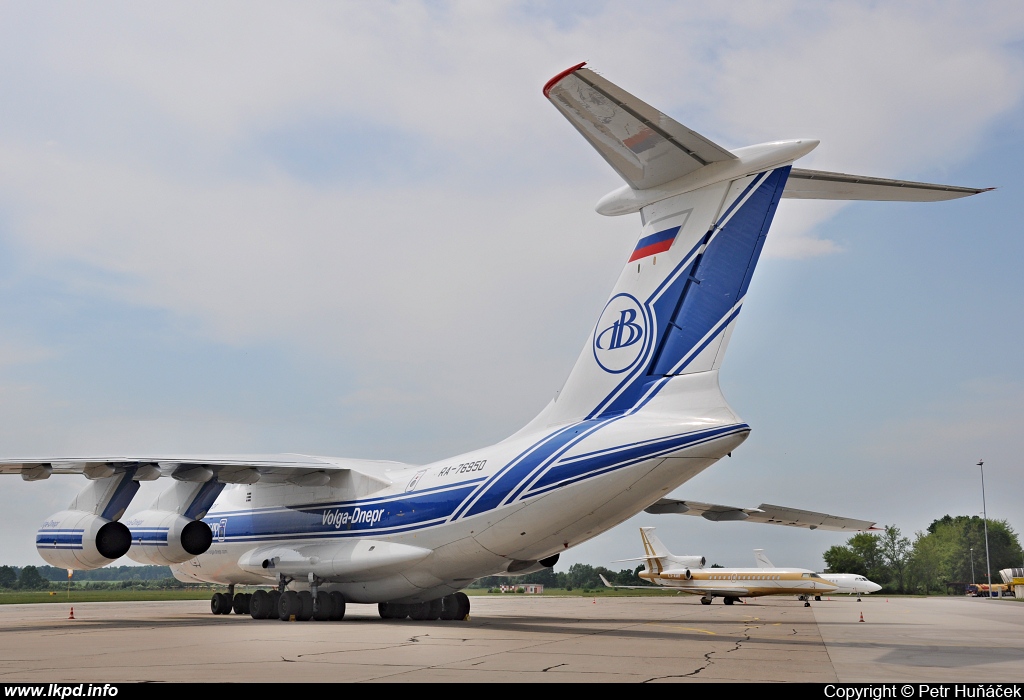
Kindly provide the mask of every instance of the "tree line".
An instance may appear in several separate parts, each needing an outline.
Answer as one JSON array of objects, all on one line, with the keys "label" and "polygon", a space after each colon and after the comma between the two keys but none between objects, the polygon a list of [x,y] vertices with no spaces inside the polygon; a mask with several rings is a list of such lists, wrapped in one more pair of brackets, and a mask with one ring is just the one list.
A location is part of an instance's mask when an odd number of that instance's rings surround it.
[{"label": "tree line", "polygon": [[[971,583],[986,583],[985,521],[977,516],[945,516],[931,522],[926,530],[916,532],[913,541],[893,525],[886,526],[881,534],[859,533],[849,538],[846,544],[831,547],[822,555],[829,572],[860,574],[883,586],[884,591],[899,593],[945,593],[951,588],[960,589]],[[992,584],[1001,582],[998,572],[1002,569],[1024,567],[1024,554],[1016,533],[1006,520],[989,519],[987,525]]]},{"label": "tree line", "polygon": [[616,572],[601,566],[596,567],[586,564],[574,563],[564,572],[557,572],[552,569],[545,569],[541,571],[521,576],[490,576],[479,579],[470,587],[477,588],[496,588],[502,585],[540,584],[548,588],[571,590],[579,589],[586,590],[604,588],[600,575],[604,575],[609,582],[616,585],[650,585],[637,575],[644,569],[641,565],[633,569],[624,569]]},{"label": "tree line", "polygon": [[[157,583],[164,587],[178,587],[178,583],[167,566],[117,566],[85,571],[74,571],[72,582],[106,582],[114,584]],[[54,583],[67,583],[67,570],[47,565],[18,567],[0,566],[0,589],[41,590],[52,588]]]}]

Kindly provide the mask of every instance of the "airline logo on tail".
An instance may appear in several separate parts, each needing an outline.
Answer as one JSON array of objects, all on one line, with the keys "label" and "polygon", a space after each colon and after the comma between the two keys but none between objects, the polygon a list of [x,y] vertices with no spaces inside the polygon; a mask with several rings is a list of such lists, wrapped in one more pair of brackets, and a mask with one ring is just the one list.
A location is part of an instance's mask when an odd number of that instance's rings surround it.
[{"label": "airline logo on tail", "polygon": [[607,372],[615,374],[627,371],[633,367],[644,353],[647,346],[648,320],[644,308],[636,298],[629,294],[622,293],[613,297],[608,303],[600,318],[594,333],[593,348],[594,356],[599,366]]}]

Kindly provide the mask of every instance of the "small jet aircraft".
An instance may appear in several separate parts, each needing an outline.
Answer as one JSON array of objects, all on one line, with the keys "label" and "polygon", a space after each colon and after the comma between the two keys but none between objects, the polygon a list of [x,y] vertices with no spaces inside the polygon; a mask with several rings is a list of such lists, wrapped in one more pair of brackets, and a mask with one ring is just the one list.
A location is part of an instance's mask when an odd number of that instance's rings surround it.
[{"label": "small jet aircraft", "polygon": [[[808,597],[832,593],[837,587],[809,569],[771,567],[745,568],[705,568],[706,559],[702,556],[673,556],[653,533],[654,527],[642,527],[640,531],[646,556],[619,561],[644,561],[644,570],[639,573],[640,578],[676,591],[702,596],[701,603],[709,606],[715,597],[723,598],[725,604],[730,605],[743,597],[755,597],[771,595],[796,595],[809,607]],[[602,582],[610,588],[650,589],[648,586],[614,586],[602,575]]]},{"label": "small jet aircraft", "polygon": [[[878,584],[871,581],[864,576],[858,574],[838,573],[818,573],[820,577],[836,585],[836,589],[831,593],[840,594],[845,593],[851,595],[856,594],[859,602],[861,594],[868,594],[879,591],[882,587]],[[755,559],[759,568],[768,569],[774,568],[772,562],[767,558],[762,549],[755,549]],[[820,600],[820,596],[815,596],[815,600]]]},{"label": "small jet aircraft", "polygon": [[[256,618],[339,620],[348,603],[377,604],[382,618],[464,619],[471,606],[462,589],[483,575],[521,575],[555,565],[560,553],[600,534],[649,507],[738,447],[751,431],[723,397],[717,376],[780,198],[937,202],[977,194],[981,189],[917,183],[794,168],[793,163],[819,145],[813,138],[777,141],[731,150],[721,147],[579,64],[553,77],[542,93],[626,182],[598,202],[596,211],[605,215],[639,214],[642,230],[562,389],[528,425],[496,444],[427,464],[289,454],[265,455],[160,454],[44,455],[0,460],[0,471],[37,482],[58,474],[82,475],[90,481],[65,509],[46,518],[36,534],[36,549],[46,562],[64,569],[94,569],[127,555],[139,563],[170,565],[177,579],[226,585],[210,602],[214,613],[248,613]],[[829,584],[808,572],[784,573],[703,571],[729,600],[793,582],[814,590]],[[169,477],[170,484],[147,509],[124,518],[141,482]],[[235,584],[263,584],[276,589],[235,595]]]}]

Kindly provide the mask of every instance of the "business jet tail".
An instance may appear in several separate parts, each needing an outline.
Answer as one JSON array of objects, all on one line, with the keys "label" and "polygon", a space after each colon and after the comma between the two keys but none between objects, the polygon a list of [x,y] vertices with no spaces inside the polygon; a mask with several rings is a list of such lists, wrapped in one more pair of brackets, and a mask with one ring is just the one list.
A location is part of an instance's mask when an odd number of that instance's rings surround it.
[{"label": "business jet tail", "polygon": [[664,569],[669,568],[669,560],[671,554],[660,540],[653,534],[654,528],[640,528],[641,536],[646,557],[645,562],[646,569],[653,574],[660,574]]},{"label": "business jet tail", "polygon": [[776,568],[764,553],[764,549],[754,549],[755,558],[758,568]]}]

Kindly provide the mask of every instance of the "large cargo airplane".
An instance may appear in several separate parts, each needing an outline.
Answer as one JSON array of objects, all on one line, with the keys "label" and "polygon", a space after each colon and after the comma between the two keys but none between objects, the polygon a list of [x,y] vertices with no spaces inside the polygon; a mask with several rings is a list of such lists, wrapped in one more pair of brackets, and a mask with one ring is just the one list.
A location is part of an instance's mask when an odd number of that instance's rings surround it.
[{"label": "large cargo airplane", "polygon": [[[881,590],[882,586],[870,580],[865,576],[859,574],[841,573],[818,573],[820,577],[836,586],[833,594],[847,594],[852,595],[856,594],[859,602],[861,594],[869,594]],[[761,549],[755,549],[755,559],[759,568],[770,569],[775,567]],[[816,600],[820,600],[820,595],[815,594]]]},{"label": "large cargo airplane", "polygon": [[[463,619],[469,612],[469,598],[460,590],[484,575],[529,573],[554,565],[560,553],[600,534],[652,505],[738,447],[751,429],[725,402],[717,375],[780,198],[940,201],[976,194],[982,190],[795,169],[792,163],[818,146],[815,139],[778,141],[727,151],[579,64],[557,75],[544,86],[543,94],[626,182],[597,203],[597,212],[608,215],[640,214],[640,234],[563,387],[534,420],[502,442],[425,465],[303,455],[156,455],[39,456],[0,461],[0,470],[33,482],[58,474],[80,474],[91,480],[66,509],[46,518],[36,536],[37,551],[51,565],[71,569],[97,569],[126,554],[139,563],[170,565],[178,579],[227,585],[228,593],[214,595],[212,610],[291,619],[341,619],[347,603],[377,603],[384,618]],[[172,482],[147,509],[122,520],[142,482],[166,477]],[[270,584],[275,591],[233,595],[235,584]]]},{"label": "large cargo airplane", "polygon": [[[640,578],[673,591],[701,595],[701,604],[710,605],[715,597],[722,597],[728,606],[744,597],[756,597],[772,595],[795,595],[809,607],[809,598],[813,596],[820,600],[820,596],[835,591],[837,586],[808,569],[766,566],[759,560],[759,568],[705,568],[706,560],[703,556],[674,556],[655,535],[653,527],[642,527],[640,531],[645,553],[643,557],[625,561],[642,560],[645,569],[638,574]],[[603,583],[610,588],[649,589],[649,586],[620,586],[609,583],[605,577],[601,576]]]}]

